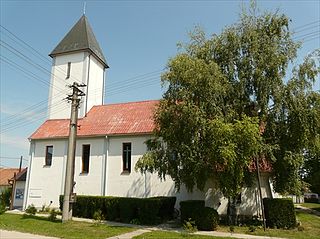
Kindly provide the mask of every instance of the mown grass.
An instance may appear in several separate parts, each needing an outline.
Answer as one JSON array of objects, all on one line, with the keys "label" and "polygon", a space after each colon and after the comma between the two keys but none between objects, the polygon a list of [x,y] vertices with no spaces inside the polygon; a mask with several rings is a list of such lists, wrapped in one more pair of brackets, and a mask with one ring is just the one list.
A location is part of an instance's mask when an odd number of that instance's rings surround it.
[{"label": "mown grass", "polygon": [[185,238],[198,239],[233,239],[229,237],[217,237],[198,235],[185,233],[181,233],[165,231],[154,231],[146,233],[132,238],[137,239],[157,239],[161,238],[170,239],[181,239]]},{"label": "mown grass", "polygon": [[91,223],[72,221],[65,223],[63,223],[59,220],[55,222],[50,221],[46,218],[42,217],[8,214],[4,214],[0,215],[0,229],[17,231],[48,236],[70,239],[102,239],[136,230],[135,228],[121,227],[114,226],[110,226],[103,224],[99,224],[99,225]]},{"label": "mown grass", "polygon": [[320,203],[305,203],[301,204],[301,206],[315,210],[320,212]]}]

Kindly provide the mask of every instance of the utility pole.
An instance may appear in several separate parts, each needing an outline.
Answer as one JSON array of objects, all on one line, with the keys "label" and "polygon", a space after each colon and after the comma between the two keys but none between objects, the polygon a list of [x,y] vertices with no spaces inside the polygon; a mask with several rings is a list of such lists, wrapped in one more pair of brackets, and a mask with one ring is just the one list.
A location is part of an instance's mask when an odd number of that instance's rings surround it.
[{"label": "utility pole", "polygon": [[64,198],[63,203],[62,222],[66,222],[72,218],[72,204],[74,201],[73,186],[74,188],[74,172],[76,143],[77,129],[78,113],[78,109],[80,102],[79,96],[84,96],[85,94],[77,87],[83,87],[86,85],[80,85],[75,82],[70,87],[73,91],[72,95],[68,95],[67,99],[71,101],[71,114],[69,130],[68,152],[67,157],[66,173],[65,177]]},{"label": "utility pole", "polygon": [[23,156],[20,157],[19,171],[20,172],[21,172],[22,164]]}]

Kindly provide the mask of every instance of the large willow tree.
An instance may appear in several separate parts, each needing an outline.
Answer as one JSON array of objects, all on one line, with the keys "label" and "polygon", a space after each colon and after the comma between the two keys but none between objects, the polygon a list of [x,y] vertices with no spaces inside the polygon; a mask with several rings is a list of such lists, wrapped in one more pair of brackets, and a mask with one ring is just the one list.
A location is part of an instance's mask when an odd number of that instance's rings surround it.
[{"label": "large willow tree", "polygon": [[209,179],[213,180],[225,196],[231,198],[236,196],[244,185],[249,183],[253,172],[249,166],[255,158],[268,160],[272,167],[272,176],[276,191],[280,193],[299,193],[301,186],[301,180],[298,173],[308,152],[318,152],[320,148],[320,93],[313,90],[313,85],[319,78],[319,69],[315,61],[319,55],[319,50],[307,57],[303,63],[289,71],[288,67],[290,63],[295,61],[300,44],[293,41],[292,34],[289,28],[289,18],[278,13],[259,13],[251,12],[242,14],[237,23],[223,30],[221,34],[208,37],[197,27],[190,35],[190,42],[181,46],[180,53],[168,61],[166,72],[162,76],[162,82],[167,89],[155,114],[155,138],[147,142],[150,149],[136,164],[136,170],[157,172],[162,179],[169,174],[179,188],[183,183],[191,192],[195,187],[202,190]]}]

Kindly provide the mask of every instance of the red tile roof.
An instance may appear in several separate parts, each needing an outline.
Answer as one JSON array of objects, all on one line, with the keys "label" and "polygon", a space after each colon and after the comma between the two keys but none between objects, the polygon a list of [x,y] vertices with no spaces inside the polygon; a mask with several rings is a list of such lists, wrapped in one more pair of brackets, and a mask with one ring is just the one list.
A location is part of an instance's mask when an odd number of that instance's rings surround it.
[{"label": "red tile roof", "polygon": [[[86,117],[78,120],[78,126],[77,136],[91,136],[114,135],[141,134],[152,133],[154,126],[153,114],[156,107],[159,102],[158,100],[153,100],[149,101],[133,102],[95,106],[89,111]],[[30,139],[63,138],[68,137],[69,131],[69,119],[56,119],[54,120],[48,120],[41,125],[30,137]]]},{"label": "red tile roof", "polygon": [[19,171],[19,169],[17,168],[0,168],[0,186],[6,186],[10,185],[8,181],[9,180],[13,178],[14,177],[14,173],[18,173]]}]

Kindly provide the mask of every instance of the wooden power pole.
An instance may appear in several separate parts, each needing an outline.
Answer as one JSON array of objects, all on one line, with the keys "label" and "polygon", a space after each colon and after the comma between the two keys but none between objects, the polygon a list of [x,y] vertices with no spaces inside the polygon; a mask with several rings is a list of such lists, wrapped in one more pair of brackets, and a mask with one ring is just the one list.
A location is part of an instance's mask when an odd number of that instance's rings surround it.
[{"label": "wooden power pole", "polygon": [[68,95],[67,99],[71,101],[71,114],[69,130],[69,137],[68,146],[67,161],[65,179],[64,196],[63,203],[62,222],[66,222],[72,218],[72,204],[74,201],[74,196],[73,192],[74,184],[74,177],[75,157],[76,143],[77,129],[78,113],[78,109],[80,102],[79,96],[84,96],[84,93],[77,87],[82,87],[86,85],[80,85],[75,82],[70,87],[73,91],[72,95]]}]

